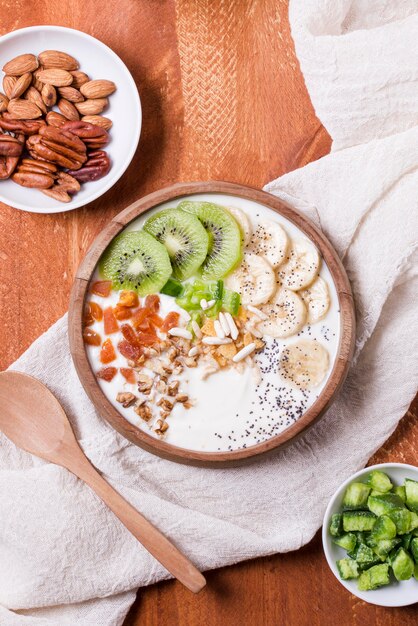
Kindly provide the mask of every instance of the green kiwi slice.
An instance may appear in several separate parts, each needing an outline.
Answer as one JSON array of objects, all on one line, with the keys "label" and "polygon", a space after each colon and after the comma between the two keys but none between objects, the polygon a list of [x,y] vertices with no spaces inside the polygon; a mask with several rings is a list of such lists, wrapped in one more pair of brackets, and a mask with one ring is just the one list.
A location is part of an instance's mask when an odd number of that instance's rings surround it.
[{"label": "green kiwi slice", "polygon": [[195,274],[206,258],[208,250],[209,238],[207,233],[198,218],[193,215],[177,209],[167,209],[158,212],[151,216],[144,224],[144,230],[152,235],[160,242],[165,245],[171,260],[174,276],[182,281]]},{"label": "green kiwi slice", "polygon": [[196,201],[183,201],[178,205],[178,209],[197,216],[209,235],[209,244],[208,253],[201,267],[201,274],[204,279],[212,280],[213,279],[217,280],[225,276],[234,268],[241,258],[241,233],[238,225],[234,218],[222,207],[213,203]]},{"label": "green kiwi slice", "polygon": [[125,289],[134,290],[141,296],[158,292],[166,283],[172,272],[169,256],[165,247],[149,234],[143,231],[132,231],[123,233],[116,237],[104,252],[99,262],[99,268],[101,273],[106,280],[112,280],[114,289]]}]

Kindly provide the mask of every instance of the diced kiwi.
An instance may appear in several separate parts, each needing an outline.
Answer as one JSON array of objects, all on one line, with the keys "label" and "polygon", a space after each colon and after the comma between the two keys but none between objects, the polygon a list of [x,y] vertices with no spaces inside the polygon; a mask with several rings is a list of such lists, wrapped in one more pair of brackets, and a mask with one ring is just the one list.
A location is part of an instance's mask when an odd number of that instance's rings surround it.
[{"label": "diced kiwi", "polygon": [[394,494],[401,498],[401,499],[405,504],[406,500],[406,495],[405,486],[404,485],[400,486],[396,486],[394,489]]},{"label": "diced kiwi", "polygon": [[178,205],[178,209],[194,215],[199,219],[209,236],[209,242],[208,253],[204,262],[201,268],[201,274],[204,279],[218,279],[227,275],[236,265],[241,257],[241,233],[237,223],[230,213],[220,206],[209,202],[187,201],[183,201]]},{"label": "diced kiwi", "polygon": [[361,574],[358,580],[358,589],[364,591],[376,589],[380,586],[386,585],[390,583],[389,572],[389,564],[379,564],[381,565],[376,565],[365,571]]},{"label": "diced kiwi", "polygon": [[351,559],[344,558],[337,561],[336,563],[341,579],[346,580],[350,579],[357,578],[359,574],[357,562]]},{"label": "diced kiwi", "polygon": [[354,533],[347,533],[339,537],[335,537],[333,540],[334,543],[344,549],[348,552],[352,552],[356,549],[357,539]]},{"label": "diced kiwi", "polygon": [[398,508],[402,508],[404,504],[399,496],[389,493],[385,493],[385,494],[373,496],[369,496],[367,503],[369,510],[373,512],[377,516],[389,514],[391,510]]},{"label": "diced kiwi", "polygon": [[164,286],[172,272],[169,256],[165,247],[149,234],[143,231],[129,231],[121,234],[115,238],[105,251],[100,260],[99,265],[100,271],[105,279],[112,280],[113,288],[134,290],[141,296],[157,292]]},{"label": "diced kiwi", "polygon": [[370,485],[371,489],[379,492],[383,493],[387,492],[391,490],[393,486],[389,476],[385,473],[379,470],[374,470],[369,474],[368,479],[368,484]]},{"label": "diced kiwi", "polygon": [[342,523],[342,514],[338,513],[331,515],[331,519],[329,529],[330,534],[334,537],[337,537],[342,534],[343,530]]},{"label": "diced kiwi", "polygon": [[411,479],[405,479],[404,486],[405,484],[406,498],[406,504],[409,509],[417,513],[418,513],[418,482]]},{"label": "diced kiwi", "polygon": [[377,542],[381,540],[389,539],[395,539],[397,532],[397,527],[395,523],[389,516],[384,515],[377,518],[371,532],[370,536],[372,540]]},{"label": "diced kiwi", "polygon": [[371,490],[369,486],[363,483],[359,482],[352,482],[347,488],[344,495],[342,505],[345,510],[367,508],[367,500]]},{"label": "diced kiwi", "polygon": [[208,252],[209,238],[208,234],[197,217],[189,213],[176,209],[168,209],[157,212],[144,223],[144,230],[152,235],[166,247],[172,264],[174,276],[182,281],[195,274],[205,260]]},{"label": "diced kiwi", "polygon": [[404,580],[409,580],[413,576],[414,572],[414,562],[411,556],[408,551],[401,547],[398,550],[391,561],[392,569],[396,579],[399,581]]}]

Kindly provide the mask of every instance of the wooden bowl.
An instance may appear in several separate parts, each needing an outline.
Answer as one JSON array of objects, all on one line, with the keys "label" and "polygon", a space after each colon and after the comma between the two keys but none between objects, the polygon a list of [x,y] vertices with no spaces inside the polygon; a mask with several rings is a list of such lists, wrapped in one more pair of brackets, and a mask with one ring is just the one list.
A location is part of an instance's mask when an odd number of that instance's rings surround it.
[{"label": "wooden bowl", "polygon": [[[86,255],[77,272],[71,295],[69,314],[69,331],[70,349],[80,381],[99,414],[120,433],[135,444],[166,459],[187,464],[211,467],[222,467],[239,464],[258,457],[287,444],[302,433],[318,419],[329,406],[346,376],[354,348],[355,318],[352,294],[346,273],[336,253],[327,239],[307,218],[285,205],[277,198],[267,193],[245,186],[224,182],[180,183],[148,195],[132,204],[116,216],[96,239]],[[178,200],[182,197],[204,193],[219,193],[242,198],[259,203],[275,211],[295,224],[318,248],[331,273],[338,296],[341,324],[339,345],[333,368],[324,388],[315,402],[295,423],[279,434],[265,441],[247,448],[225,452],[201,452],[181,448],[155,438],[128,422],[109,401],[101,389],[89,363],[82,337],[82,321],[84,304],[90,281],[100,256],[111,241],[133,220],[146,211],[164,202]]]}]

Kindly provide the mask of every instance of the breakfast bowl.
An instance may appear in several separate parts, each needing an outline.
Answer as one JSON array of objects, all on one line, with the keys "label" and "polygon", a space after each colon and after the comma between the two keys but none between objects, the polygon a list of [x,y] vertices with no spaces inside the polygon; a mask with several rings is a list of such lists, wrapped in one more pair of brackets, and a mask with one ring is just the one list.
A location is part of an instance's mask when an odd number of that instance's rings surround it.
[{"label": "breakfast bowl", "polygon": [[[110,140],[104,149],[110,159],[110,168],[104,176],[98,179],[93,176],[81,183],[81,188],[75,195],[63,202],[42,193],[39,189],[31,188],[17,184],[10,178],[0,180],[0,201],[13,207],[31,212],[44,213],[55,213],[71,210],[87,204],[101,196],[115,184],[123,174],[131,162],[138,144],[142,122],[141,105],[136,85],[128,69],[115,52],[95,38],[81,31],[58,26],[35,26],[17,30],[0,37],[0,67],[22,55],[38,55],[45,51],[59,51],[71,56],[78,62],[80,71],[86,73],[91,80],[110,81],[115,84],[116,89],[108,98],[108,106],[103,110],[103,114],[112,124],[109,133]],[[78,102],[74,100],[66,105],[77,116],[76,106]],[[19,104],[26,103],[29,98],[26,90],[19,98]],[[79,112],[79,117],[92,114],[87,108]],[[63,114],[55,105],[51,105],[51,111]],[[33,70],[33,79],[35,81],[37,70]],[[57,97],[66,99],[61,93]],[[98,94],[93,94],[95,98],[100,98]],[[57,86],[55,92],[61,91]],[[11,116],[10,110],[5,113]],[[34,89],[33,85],[27,89]]]},{"label": "breakfast bowl", "polygon": [[[391,607],[407,606],[418,602],[418,467],[400,463],[383,463],[364,468],[343,482],[333,495],[325,512],[322,531],[322,539],[325,556],[331,570],[340,583],[351,593],[366,602],[380,606]],[[342,527],[337,528],[341,521]]]},{"label": "breakfast bowl", "polygon": [[81,382],[100,415],[129,440],[155,454],[174,461],[204,466],[221,467],[243,463],[287,444],[313,424],[329,406],[346,376],[353,350],[355,326],[353,300],[347,276],[331,244],[309,220],[269,194],[244,186],[225,182],[180,183],[139,199],[115,217],[96,239],[77,272],[71,296],[69,320],[70,350]]}]

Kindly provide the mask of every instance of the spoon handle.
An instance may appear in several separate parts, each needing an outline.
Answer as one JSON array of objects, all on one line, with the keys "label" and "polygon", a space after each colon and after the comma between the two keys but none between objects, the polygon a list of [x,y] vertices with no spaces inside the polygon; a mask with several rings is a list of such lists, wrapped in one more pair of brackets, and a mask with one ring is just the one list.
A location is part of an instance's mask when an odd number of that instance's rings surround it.
[{"label": "spoon handle", "polygon": [[204,577],[188,558],[179,551],[167,538],[106,482],[91,464],[88,462],[70,470],[89,485],[92,489],[113,512],[124,525],[149,552],[176,578],[192,592],[197,593],[207,584]]}]

